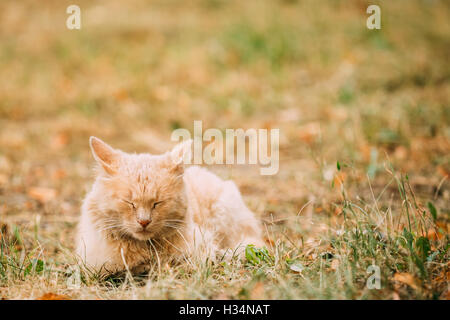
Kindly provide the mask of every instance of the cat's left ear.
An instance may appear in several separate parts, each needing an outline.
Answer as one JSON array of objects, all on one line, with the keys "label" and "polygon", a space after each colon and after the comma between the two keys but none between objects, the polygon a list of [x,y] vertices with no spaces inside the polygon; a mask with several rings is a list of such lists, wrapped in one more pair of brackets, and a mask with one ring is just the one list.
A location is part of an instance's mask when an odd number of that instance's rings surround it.
[{"label": "cat's left ear", "polygon": [[192,139],[179,143],[170,151],[169,157],[173,165],[177,168],[183,168],[185,164],[189,164],[191,160],[192,151],[191,150],[192,143]]}]

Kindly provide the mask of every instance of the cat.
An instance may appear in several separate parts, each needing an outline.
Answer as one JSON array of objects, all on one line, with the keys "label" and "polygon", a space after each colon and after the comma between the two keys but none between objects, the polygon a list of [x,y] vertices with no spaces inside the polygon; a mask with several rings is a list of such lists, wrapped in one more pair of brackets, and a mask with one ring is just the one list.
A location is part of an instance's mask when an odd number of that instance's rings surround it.
[{"label": "cat", "polygon": [[160,155],[142,154],[129,154],[113,148],[98,138],[92,136],[89,141],[93,156],[97,164],[95,182],[83,202],[77,236],[77,254],[85,264],[97,270],[111,273],[128,270],[132,272],[139,272],[147,269],[149,265],[156,262],[160,265],[164,261],[188,259],[214,259],[240,250],[249,244],[260,246],[264,245],[260,224],[253,213],[247,208],[235,183],[229,180],[225,181],[206,169],[198,166],[185,166],[186,159],[190,159],[192,140],[179,143],[172,150]]}]

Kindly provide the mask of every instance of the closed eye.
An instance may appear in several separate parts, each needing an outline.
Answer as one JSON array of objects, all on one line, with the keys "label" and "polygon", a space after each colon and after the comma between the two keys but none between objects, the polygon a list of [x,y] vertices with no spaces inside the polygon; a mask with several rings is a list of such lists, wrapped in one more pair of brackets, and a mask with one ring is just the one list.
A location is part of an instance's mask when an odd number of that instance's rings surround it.
[{"label": "closed eye", "polygon": [[153,205],[153,209],[157,207],[156,206],[162,203],[164,201],[157,201],[159,202],[154,202]]},{"label": "closed eye", "polygon": [[134,210],[135,208],[136,210],[136,207],[134,203],[130,201],[123,199],[121,200],[132,206]]}]

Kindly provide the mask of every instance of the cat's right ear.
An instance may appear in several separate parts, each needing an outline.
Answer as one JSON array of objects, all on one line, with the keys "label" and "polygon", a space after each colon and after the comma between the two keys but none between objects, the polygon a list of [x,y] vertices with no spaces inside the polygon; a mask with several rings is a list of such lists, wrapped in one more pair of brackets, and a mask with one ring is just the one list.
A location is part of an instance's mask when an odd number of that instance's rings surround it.
[{"label": "cat's right ear", "polygon": [[96,161],[100,166],[106,173],[111,175],[117,173],[117,166],[120,155],[118,151],[114,149],[100,139],[93,136],[91,136],[89,140],[90,146],[93,156]]},{"label": "cat's right ear", "polygon": [[169,152],[169,158],[174,169],[178,172],[182,172],[184,169],[184,164],[186,163],[190,163],[191,159],[191,153],[192,139],[179,143]]}]

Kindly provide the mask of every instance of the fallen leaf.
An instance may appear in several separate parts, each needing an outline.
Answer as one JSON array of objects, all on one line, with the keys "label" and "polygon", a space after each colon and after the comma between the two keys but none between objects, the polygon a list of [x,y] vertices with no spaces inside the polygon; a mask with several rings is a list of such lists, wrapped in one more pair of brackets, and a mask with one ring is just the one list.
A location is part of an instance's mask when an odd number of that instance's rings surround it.
[{"label": "fallen leaf", "polygon": [[70,298],[64,295],[61,295],[53,293],[45,293],[45,294],[35,300],[70,300]]},{"label": "fallen leaf", "polygon": [[334,187],[336,188],[340,188],[343,183],[344,182],[346,177],[345,173],[341,172],[336,174],[335,173],[334,180]]},{"label": "fallen leaf", "polygon": [[438,238],[438,234],[435,229],[436,228],[429,228],[427,232],[427,238],[431,240],[437,240]]},{"label": "fallen leaf", "polygon": [[298,135],[299,139],[306,143],[310,144],[316,140],[320,134],[320,124],[317,122],[311,122],[302,127],[298,130]]},{"label": "fallen leaf", "polygon": [[437,170],[441,175],[445,177],[449,177],[450,176],[450,172],[444,167],[443,166],[439,166],[438,165]]},{"label": "fallen leaf", "polygon": [[33,208],[33,204],[32,201],[26,201],[23,203],[23,207],[27,210],[31,210]]},{"label": "fallen leaf", "polygon": [[417,286],[417,282],[416,278],[412,275],[408,273],[396,273],[394,276],[394,280],[401,283],[405,284],[416,290],[418,288]]},{"label": "fallen leaf", "polygon": [[52,176],[53,180],[60,180],[66,177],[67,175],[66,171],[63,169],[57,169],[52,172]]},{"label": "fallen leaf", "polygon": [[33,187],[28,190],[28,195],[29,197],[42,203],[46,203],[52,200],[56,197],[56,190],[50,188],[40,187]]},{"label": "fallen leaf", "polygon": [[271,239],[267,237],[264,239],[264,240],[266,244],[268,244],[270,246],[274,246],[275,244],[275,242]]},{"label": "fallen leaf", "polygon": [[69,137],[67,133],[61,132],[60,132],[52,138],[51,143],[50,142],[51,147],[57,150],[61,149],[66,146],[69,142]]},{"label": "fallen leaf", "polygon": [[128,94],[127,90],[122,88],[113,93],[114,98],[119,101],[124,101],[128,99],[129,98],[129,94]]}]

